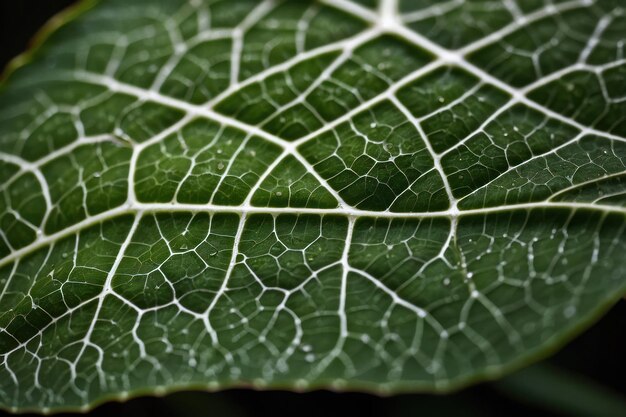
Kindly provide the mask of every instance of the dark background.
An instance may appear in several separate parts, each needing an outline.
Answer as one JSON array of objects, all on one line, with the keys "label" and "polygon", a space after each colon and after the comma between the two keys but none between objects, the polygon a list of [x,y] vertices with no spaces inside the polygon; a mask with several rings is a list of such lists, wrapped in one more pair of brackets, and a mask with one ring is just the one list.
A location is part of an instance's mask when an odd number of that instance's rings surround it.
[{"label": "dark background", "polygon": [[[216,393],[183,392],[159,398],[147,397],[137,398],[124,403],[107,403],[90,412],[89,416],[129,416],[136,417],[162,415],[188,417],[303,416],[329,417],[334,415],[375,416],[486,416],[500,417],[555,416],[625,416],[614,409],[626,401],[623,396],[626,391],[626,303],[622,300],[598,323],[549,359],[497,382],[480,384],[447,396],[429,395],[401,395],[385,397],[356,393],[339,393],[320,391],[302,394],[278,391],[228,390]],[[4,68],[11,59],[28,48],[34,34],[55,13],[72,4],[73,0],[0,0],[0,68]],[[0,417],[8,415],[0,410]]]}]

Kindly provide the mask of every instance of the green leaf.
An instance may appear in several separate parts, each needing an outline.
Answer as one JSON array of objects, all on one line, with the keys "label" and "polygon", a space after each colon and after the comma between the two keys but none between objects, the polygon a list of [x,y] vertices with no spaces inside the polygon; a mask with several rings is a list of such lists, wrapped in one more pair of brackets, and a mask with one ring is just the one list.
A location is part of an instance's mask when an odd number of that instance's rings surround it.
[{"label": "green leaf", "polygon": [[543,364],[538,364],[508,376],[494,385],[495,389],[505,395],[522,403],[527,403],[546,410],[550,410],[559,415],[593,417],[598,415],[617,416],[626,414],[626,398],[622,395],[585,378],[581,375],[563,370],[557,367]]},{"label": "green leaf", "polygon": [[212,390],[241,385],[302,390],[321,387],[382,392],[450,390],[483,378],[493,378],[551,352],[589,324],[626,291],[626,65],[623,42],[626,15],[618,0],[438,2],[343,0],[312,1],[104,0],[84,3],[55,21],[55,29],[42,36],[36,49],[15,63],[0,95],[0,405],[11,410],[52,410],[86,408],[108,399],[188,388]]}]

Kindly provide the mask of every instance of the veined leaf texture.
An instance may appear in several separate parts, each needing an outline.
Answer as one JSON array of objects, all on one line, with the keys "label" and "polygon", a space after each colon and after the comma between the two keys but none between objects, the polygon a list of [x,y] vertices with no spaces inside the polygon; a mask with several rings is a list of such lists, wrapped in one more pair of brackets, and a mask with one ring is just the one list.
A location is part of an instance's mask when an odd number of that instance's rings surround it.
[{"label": "veined leaf texture", "polygon": [[303,390],[324,387],[384,392],[448,390],[513,369],[558,348],[626,292],[626,208],[626,11],[621,0],[541,1],[279,0],[103,0],[84,2],[57,19],[38,46],[13,67],[0,92],[0,402],[10,410],[84,409],[107,399],[186,388],[215,389],[242,385]]}]

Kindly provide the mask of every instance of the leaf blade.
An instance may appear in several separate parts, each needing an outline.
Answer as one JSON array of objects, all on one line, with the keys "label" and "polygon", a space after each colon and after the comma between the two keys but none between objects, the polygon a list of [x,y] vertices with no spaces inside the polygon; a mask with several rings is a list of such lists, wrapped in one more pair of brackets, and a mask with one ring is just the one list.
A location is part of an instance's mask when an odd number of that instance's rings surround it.
[{"label": "leaf blade", "polygon": [[[556,347],[625,292],[624,267],[616,255],[624,245],[623,175],[626,157],[621,128],[606,125],[619,112],[612,102],[605,119],[585,119],[535,92],[559,91],[548,74],[522,88],[475,58],[491,34],[463,47],[473,58],[444,48],[448,39],[402,26],[375,26],[393,17],[393,2],[382,2],[381,17],[353,3],[241,3],[239,22],[232,23],[218,4],[200,3],[160,6],[148,0],[136,6],[104,1],[53,35],[33,63],[12,74],[0,99],[4,129],[0,128],[4,202],[0,259],[3,396],[5,406],[30,409],[81,407],[112,396],[209,385],[209,389],[246,383],[274,387],[326,387],[382,390],[445,390],[516,367]],[[622,18],[611,6],[572,2],[556,8],[556,13],[591,7],[599,21]],[[544,19],[542,9],[497,30],[511,32]],[[252,45],[269,33],[279,45],[262,60]],[[620,60],[601,61],[609,81],[619,79]],[[330,34],[315,31],[347,15],[352,23]],[[593,35],[579,55],[596,60]],[[555,74],[587,68],[564,60]],[[200,91],[196,96],[174,86],[173,79]],[[216,59],[228,51],[229,71]],[[230,51],[216,40],[233,38]],[[235,107],[248,101],[261,100],[245,110]],[[208,10],[215,11],[213,27],[207,26]],[[320,65],[314,58],[337,51]],[[210,78],[196,79],[200,67]],[[243,33],[228,30],[240,22]],[[32,211],[44,201],[45,212]]]}]

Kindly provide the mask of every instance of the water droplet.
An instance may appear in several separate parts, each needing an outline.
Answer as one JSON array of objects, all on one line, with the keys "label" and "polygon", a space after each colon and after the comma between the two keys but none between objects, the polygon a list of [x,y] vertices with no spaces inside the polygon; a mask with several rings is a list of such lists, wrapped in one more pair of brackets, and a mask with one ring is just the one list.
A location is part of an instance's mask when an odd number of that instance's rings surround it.
[{"label": "water droplet", "polygon": [[438,370],[440,366],[438,362],[434,362],[425,368],[428,373],[434,374]]},{"label": "water droplet", "polygon": [[377,124],[373,122],[370,124],[370,128],[376,128]]},{"label": "water droplet", "polygon": [[563,310],[563,314],[565,318],[569,318],[573,317],[576,313],[576,307],[571,305],[569,306],[568,306]]},{"label": "water droplet", "polygon": [[315,359],[315,355],[311,353],[305,355],[305,360],[310,363],[314,361]]}]

